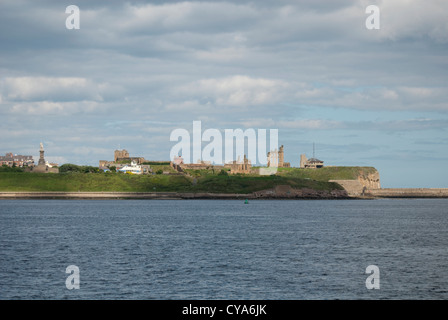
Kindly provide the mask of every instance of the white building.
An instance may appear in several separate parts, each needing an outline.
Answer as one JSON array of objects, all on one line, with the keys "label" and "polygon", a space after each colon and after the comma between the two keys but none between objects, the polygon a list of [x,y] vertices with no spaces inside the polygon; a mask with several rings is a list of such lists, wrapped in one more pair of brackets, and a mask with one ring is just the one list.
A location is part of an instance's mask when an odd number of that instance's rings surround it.
[{"label": "white building", "polygon": [[141,165],[137,165],[136,162],[132,161],[130,165],[126,165],[118,170],[120,172],[131,174],[142,174],[143,172],[142,167]]}]

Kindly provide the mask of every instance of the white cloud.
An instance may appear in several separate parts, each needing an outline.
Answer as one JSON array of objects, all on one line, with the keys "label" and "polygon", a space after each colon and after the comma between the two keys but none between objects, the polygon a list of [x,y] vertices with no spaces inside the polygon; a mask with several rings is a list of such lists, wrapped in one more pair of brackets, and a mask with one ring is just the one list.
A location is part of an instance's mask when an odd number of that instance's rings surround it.
[{"label": "white cloud", "polygon": [[28,115],[67,115],[88,112],[92,112],[99,111],[99,104],[93,101],[67,102],[37,101],[39,102],[26,102],[14,104],[12,106],[10,109],[11,113],[15,114]]},{"label": "white cloud", "polygon": [[74,77],[11,77],[7,77],[2,81],[1,86],[2,91],[5,95],[6,99],[10,101],[80,101],[84,100],[103,101],[105,96],[109,94],[114,94],[114,91],[120,91],[120,88],[115,87],[105,83],[96,83],[86,78]]},{"label": "white cloud", "polygon": [[204,104],[202,104],[196,100],[189,100],[187,101],[183,101],[174,103],[170,103],[165,106],[165,109],[169,111],[173,111],[188,112],[192,110],[196,110],[194,111],[199,112],[201,111],[206,112],[209,105],[209,104],[202,105]]},{"label": "white cloud", "polygon": [[344,121],[320,119],[306,119],[278,120],[258,118],[257,119],[245,120],[240,123],[247,128],[267,128],[311,130],[351,130],[362,131],[367,130],[384,132],[382,131],[397,132],[404,131],[425,130],[440,129],[447,126],[447,120],[440,120],[427,118],[409,119],[390,121]]},{"label": "white cloud", "polygon": [[244,48],[229,47],[225,48],[213,48],[209,50],[197,50],[194,55],[199,60],[204,60],[218,62],[224,62],[235,61],[240,60],[247,56],[250,53]]},{"label": "white cloud", "polygon": [[126,19],[122,19],[116,25],[121,29],[132,32],[145,30],[151,32],[159,30],[170,31],[182,29],[183,31],[192,30],[202,30],[202,32],[208,32],[217,28],[235,28],[235,24],[247,24],[249,20],[257,17],[257,12],[251,5],[243,5],[226,2],[178,2],[159,5],[145,4],[147,5],[127,5],[123,13]]},{"label": "white cloud", "polygon": [[198,96],[217,105],[226,106],[234,106],[241,107],[262,105],[279,102],[284,98],[285,90],[289,87],[288,83],[282,80],[278,80],[262,78],[254,78],[247,76],[237,75],[223,78],[216,78],[204,79],[176,88],[175,93],[182,95],[193,95]]},{"label": "white cloud", "polygon": [[246,120],[241,122],[246,128],[258,128],[295,129],[318,130],[324,130],[345,128],[346,126],[343,122],[339,121],[316,119],[305,119],[285,120],[281,120],[277,121],[270,119],[257,118],[257,119]]},{"label": "white cloud", "polygon": [[365,88],[351,87],[347,87],[343,90],[332,87],[314,87],[310,85],[304,85],[294,95],[298,104],[306,105],[321,106],[367,110],[397,110],[448,111],[448,88],[442,87],[438,88],[426,87],[397,86],[395,87],[369,87]]}]

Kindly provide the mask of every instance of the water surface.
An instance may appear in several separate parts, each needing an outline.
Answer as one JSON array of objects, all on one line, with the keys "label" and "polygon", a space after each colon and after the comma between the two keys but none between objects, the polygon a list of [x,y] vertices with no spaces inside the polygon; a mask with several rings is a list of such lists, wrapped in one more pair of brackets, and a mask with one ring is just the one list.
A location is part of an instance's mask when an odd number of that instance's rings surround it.
[{"label": "water surface", "polygon": [[[296,299],[448,299],[448,277],[446,266],[448,259],[448,199],[420,199],[406,200],[386,199],[382,200],[262,200],[249,202],[225,200],[0,200],[0,299],[273,299],[277,300]],[[80,290],[67,290],[65,283],[68,276],[65,272],[68,265],[77,265],[80,271]],[[365,271],[368,265],[377,265],[380,271],[380,290],[367,290],[365,283],[368,276]]]}]

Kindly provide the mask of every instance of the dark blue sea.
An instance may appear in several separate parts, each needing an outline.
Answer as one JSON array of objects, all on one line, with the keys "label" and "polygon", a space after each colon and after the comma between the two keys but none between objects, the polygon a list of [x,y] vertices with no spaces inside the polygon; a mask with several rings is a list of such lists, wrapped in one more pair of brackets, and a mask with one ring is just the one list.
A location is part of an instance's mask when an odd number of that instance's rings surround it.
[{"label": "dark blue sea", "polygon": [[[244,201],[222,200],[0,200],[0,299],[242,299],[277,300],[318,299],[448,299],[448,199],[417,199],[399,200],[386,199],[382,200],[254,200],[244,205]],[[379,289],[366,289],[366,279],[371,274],[365,272],[368,265],[377,265],[379,272]],[[79,289],[67,290],[66,279],[71,275],[65,271],[70,264],[79,267]]]}]

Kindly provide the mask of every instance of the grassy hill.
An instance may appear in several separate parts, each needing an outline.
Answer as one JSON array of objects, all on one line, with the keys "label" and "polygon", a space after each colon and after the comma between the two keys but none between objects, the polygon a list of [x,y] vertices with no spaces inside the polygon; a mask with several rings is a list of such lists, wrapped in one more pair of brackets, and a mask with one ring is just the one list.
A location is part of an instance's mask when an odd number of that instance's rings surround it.
[{"label": "grassy hill", "polygon": [[260,190],[272,188],[278,185],[289,185],[295,188],[308,188],[318,190],[327,190],[340,189],[339,185],[330,182],[308,180],[292,177],[273,176],[213,175],[205,175],[194,179],[178,175],[131,175],[115,173],[108,174],[100,173],[75,173],[51,174],[8,172],[0,172],[0,191],[59,191],[74,192],[79,191],[104,192],[108,191],[129,192],[197,192],[228,193],[249,193]]},{"label": "grassy hill", "polygon": [[213,171],[209,170],[196,170],[190,173],[192,177],[188,177],[181,175],[133,175],[118,173],[80,173],[76,172],[53,174],[33,173],[9,171],[0,172],[0,191],[59,191],[74,192],[78,191],[91,192],[198,192],[225,193],[249,193],[272,188],[278,185],[289,185],[295,189],[307,188],[317,190],[342,190],[341,185],[327,181],[332,180],[338,180],[355,179],[359,176],[375,172],[376,168],[366,167],[325,167],[317,169],[279,168],[277,175],[271,176],[247,175],[227,175],[217,170]]},{"label": "grassy hill", "polygon": [[292,177],[304,179],[309,179],[321,181],[338,180],[355,180],[359,176],[366,176],[369,174],[375,173],[377,170],[373,167],[347,167],[339,166],[337,167],[325,167],[317,169],[310,169],[288,168],[279,168],[277,174],[284,177]]},{"label": "grassy hill", "polygon": [[185,188],[189,187],[191,183],[186,177],[182,176],[156,175],[132,175],[117,173],[61,173],[57,174],[6,172],[0,172],[0,191],[65,191],[69,192],[84,191],[99,191],[141,192],[164,191],[181,191]]}]

